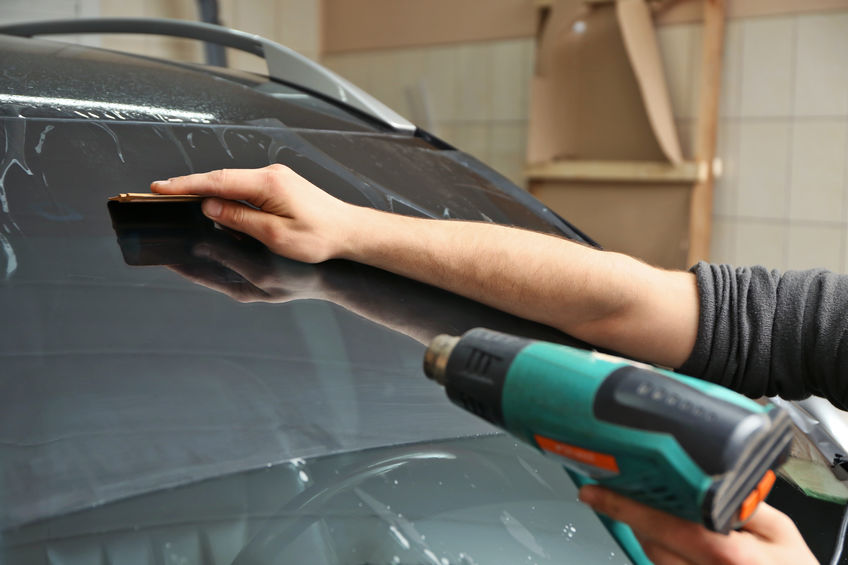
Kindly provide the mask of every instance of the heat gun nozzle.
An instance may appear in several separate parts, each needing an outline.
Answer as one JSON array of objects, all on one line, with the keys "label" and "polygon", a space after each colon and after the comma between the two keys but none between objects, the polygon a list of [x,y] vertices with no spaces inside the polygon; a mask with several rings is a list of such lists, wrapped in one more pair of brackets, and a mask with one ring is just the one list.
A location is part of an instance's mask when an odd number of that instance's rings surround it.
[{"label": "heat gun nozzle", "polygon": [[444,334],[439,334],[431,342],[425,354],[423,365],[424,371],[428,378],[434,380],[443,386],[445,385],[446,377],[446,367],[452,351],[461,338]]}]

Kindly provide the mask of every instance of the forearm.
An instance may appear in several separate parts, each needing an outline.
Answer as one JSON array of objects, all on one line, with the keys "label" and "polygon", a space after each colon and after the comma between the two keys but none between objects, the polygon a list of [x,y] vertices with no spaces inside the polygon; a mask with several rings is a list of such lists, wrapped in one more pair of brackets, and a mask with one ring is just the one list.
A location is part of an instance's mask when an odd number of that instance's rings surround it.
[{"label": "forearm", "polygon": [[364,263],[446,289],[516,315],[555,327],[585,341],[645,360],[676,367],[689,356],[697,331],[698,304],[694,278],[691,274],[659,270],[624,255],[600,251],[559,237],[487,223],[420,219],[386,213],[364,208],[355,208],[352,213],[351,235],[340,254],[344,258]]},{"label": "forearm", "polygon": [[[334,198],[285,167],[274,165],[257,170],[222,170],[154,183],[152,187],[157,193],[210,195],[203,203],[204,213],[220,224],[251,235],[266,244],[273,252],[300,261],[314,263],[337,257],[353,260],[434,285],[524,318],[556,327],[579,339],[649,362],[675,367],[686,361],[692,349],[698,329],[698,297],[693,274],[659,270],[623,255],[603,252],[557,237],[493,224],[413,218],[355,206]],[[251,207],[236,202],[244,199]]]}]

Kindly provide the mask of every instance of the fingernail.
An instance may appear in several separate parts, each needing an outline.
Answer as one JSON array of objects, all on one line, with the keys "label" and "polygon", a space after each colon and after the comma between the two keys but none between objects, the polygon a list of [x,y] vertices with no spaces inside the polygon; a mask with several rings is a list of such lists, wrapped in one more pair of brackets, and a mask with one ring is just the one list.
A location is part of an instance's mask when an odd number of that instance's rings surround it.
[{"label": "fingernail", "polygon": [[222,205],[220,201],[213,199],[207,199],[203,201],[202,206],[203,212],[208,216],[214,218],[218,217],[221,213],[222,209]]},{"label": "fingernail", "polygon": [[169,184],[171,182],[170,179],[166,179],[168,180],[157,180],[152,183],[152,184],[156,185],[160,185],[160,186]]}]

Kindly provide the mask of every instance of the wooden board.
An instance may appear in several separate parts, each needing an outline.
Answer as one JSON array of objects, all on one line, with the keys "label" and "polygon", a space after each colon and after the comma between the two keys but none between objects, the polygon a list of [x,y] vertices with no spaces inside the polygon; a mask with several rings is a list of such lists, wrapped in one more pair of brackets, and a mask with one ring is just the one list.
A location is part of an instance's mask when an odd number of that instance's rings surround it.
[{"label": "wooden board", "polygon": [[535,34],[537,10],[533,0],[435,0],[325,0],[323,4],[322,41],[324,54],[329,54],[352,51],[380,49],[530,37]]}]

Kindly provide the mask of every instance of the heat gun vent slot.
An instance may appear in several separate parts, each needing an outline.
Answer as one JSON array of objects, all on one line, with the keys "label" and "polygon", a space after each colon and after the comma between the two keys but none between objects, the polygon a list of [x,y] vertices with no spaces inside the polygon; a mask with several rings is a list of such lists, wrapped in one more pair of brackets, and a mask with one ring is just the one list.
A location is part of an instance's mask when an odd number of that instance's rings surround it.
[{"label": "heat gun vent slot", "polygon": [[673,490],[669,489],[667,485],[656,483],[655,477],[641,476],[616,484],[615,489],[622,494],[652,507],[676,514],[683,513],[685,509],[683,502]]},{"label": "heat gun vent slot", "polygon": [[489,353],[475,348],[470,352],[465,365],[465,371],[471,374],[484,375],[488,372],[492,364],[492,361],[498,359],[497,357]]}]

